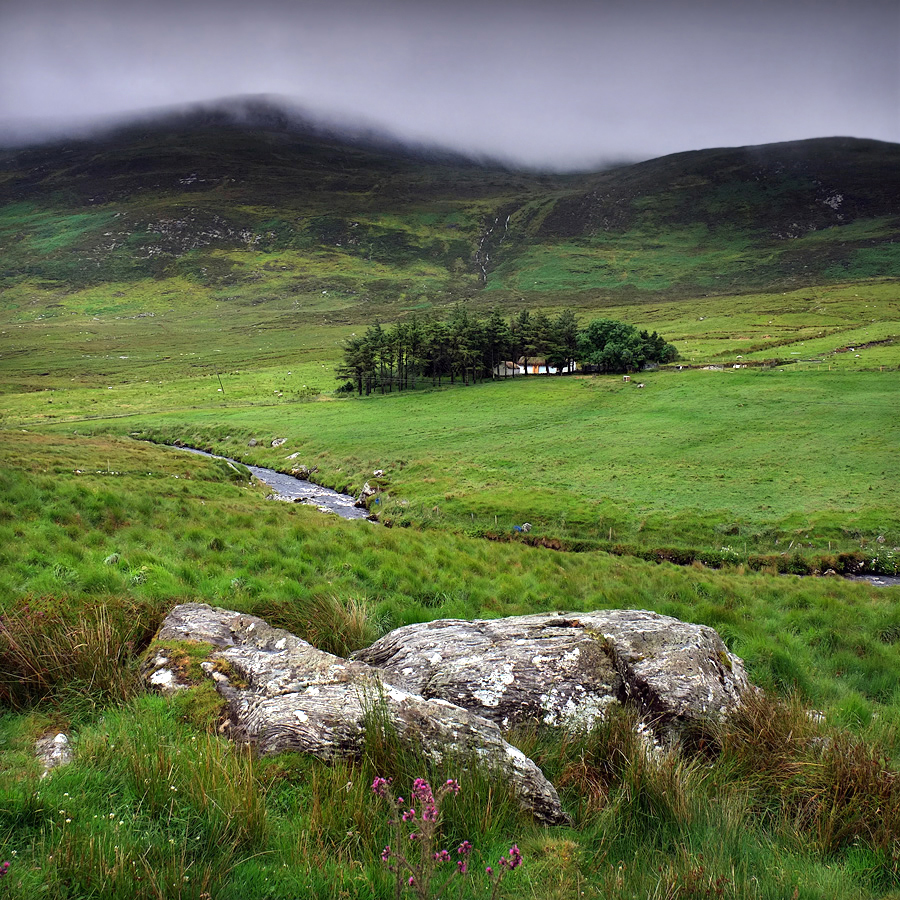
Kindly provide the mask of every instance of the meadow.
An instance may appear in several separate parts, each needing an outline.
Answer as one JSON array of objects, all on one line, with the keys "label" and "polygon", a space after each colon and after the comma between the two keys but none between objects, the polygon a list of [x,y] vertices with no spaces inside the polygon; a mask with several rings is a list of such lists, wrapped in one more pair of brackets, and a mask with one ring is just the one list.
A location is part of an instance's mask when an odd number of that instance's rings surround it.
[{"label": "meadow", "polygon": [[[644,390],[615,376],[536,378],[336,400],[331,370],[347,327],[324,322],[331,310],[292,318],[289,304],[240,307],[233,329],[222,329],[214,305],[142,306],[84,309],[87,293],[29,319],[8,309],[3,327],[19,352],[5,356],[0,573],[2,714],[0,748],[7,777],[0,807],[0,846],[13,865],[2,886],[14,897],[390,896],[393,886],[378,855],[390,832],[367,788],[375,774],[461,778],[464,799],[445,808],[448,842],[470,839],[490,864],[517,841],[527,860],[504,888],[538,897],[844,897],[890,896],[898,887],[896,845],[876,823],[891,822],[900,719],[897,591],[840,579],[775,574],[780,561],[855,553],[891,566],[898,541],[896,351],[896,302],[889,282],[786,294],[671,301],[629,310],[634,324],[657,324],[694,354],[676,368],[642,374]],[[775,704],[700,742],[716,752],[685,750],[651,766],[625,719],[581,738],[528,730],[512,738],[554,778],[575,820],[572,829],[539,829],[523,819],[499,785],[463,761],[441,770],[383,747],[353,765],[294,758],[252,759],[216,736],[218,698],[208,694],[173,703],[145,694],[138,675],[141,654],[169,607],[188,599],[257,613],[327,649],[344,654],[398,625],[442,617],[490,617],[553,609],[644,608],[715,626]],[[274,503],[226,467],[158,445],[178,439],[274,468],[317,464],[319,481],[355,492],[368,479],[381,487],[379,515],[394,528],[335,520],[298,505]],[[36,736],[60,729],[73,734],[77,762],[44,780],[29,750]],[[719,569],[645,561],[640,554],[663,547],[691,547]],[[531,537],[581,553],[530,545],[511,528],[527,519]],[[734,370],[752,352],[777,364]],[[823,738],[842,750],[826,760],[814,749]],[[473,880],[465,894],[482,897],[488,886]],[[754,553],[766,559],[762,572],[747,566]]]},{"label": "meadow", "polygon": [[[0,668],[4,713],[0,721],[0,753],[7,776],[0,801],[0,841],[12,867],[3,886],[12,897],[315,896],[387,897],[393,889],[378,855],[391,830],[367,789],[374,775],[387,773],[408,784],[418,775],[461,778],[464,797],[446,808],[447,843],[471,839],[489,864],[517,841],[527,861],[506,886],[539,897],[644,895],[762,897],[884,896],[897,885],[891,814],[897,803],[891,766],[897,749],[900,616],[894,590],[846,581],[656,564],[602,553],[564,553],[462,535],[337,520],[301,506],[264,501],[262,491],[222,464],[123,437],[92,437],[17,430],[4,435]],[[773,699],[741,721],[658,764],[648,759],[626,715],[581,738],[526,729],[512,738],[559,783],[574,827],[543,830],[524,820],[502,788],[465,761],[448,761],[443,771],[378,742],[362,762],[330,764],[294,757],[253,759],[216,735],[220,701],[212,691],[170,701],[145,694],[138,673],[141,655],[167,609],[182,600],[200,600],[261,615],[334,652],[346,653],[398,625],[442,617],[494,616],[552,609],[644,608],[715,626]],[[43,780],[30,750],[36,736],[61,729],[72,734],[77,761]],[[825,759],[815,748],[825,739],[841,749]],[[808,707],[823,711],[824,725],[807,717]]]},{"label": "meadow", "polygon": [[[795,165],[757,180],[765,155],[721,165],[720,150],[688,155],[594,176],[541,176],[340,145],[327,138],[147,130],[101,144],[36,150],[30,167],[0,154],[0,764],[0,894],[16,898],[384,898],[398,896],[380,855],[393,830],[369,785],[383,775],[408,792],[415,777],[459,779],[463,793],[444,804],[444,845],[475,844],[471,877],[460,896],[488,897],[483,871],[517,842],[526,861],[502,883],[500,896],[640,898],[888,898],[900,896],[900,590],[825,573],[898,572],[900,539],[897,451],[900,446],[900,319],[890,147],[856,146],[850,166],[830,143],[816,165],[861,196],[840,213],[810,194]],[[220,735],[222,700],[208,687],[166,699],[145,690],[140,661],[169,608],[192,600],[256,614],[342,656],[400,625],[449,617],[495,617],[553,610],[646,609],[715,627],[763,691],[728,723],[706,723],[666,753],[648,754],[627,708],[588,734],[524,727],[509,736],[557,784],[572,827],[542,829],[520,814],[503,784],[470,759],[431,765],[373,723],[364,759],[327,763],[295,754],[260,759]],[[670,367],[622,376],[532,377],[353,398],[335,393],[344,340],[372,325],[446,313],[457,302],[480,312],[572,309],[582,324],[603,316],[659,332],[681,355]],[[356,494],[369,481],[378,522],[344,522],[302,505],[273,502],[240,469],[164,446],[177,441],[284,471],[305,463],[321,483]],[[76,761],[43,777],[33,743],[62,729],[71,736]]]},{"label": "meadow", "polygon": [[[679,365],[640,375],[644,389],[613,376],[509,379],[465,389],[419,390],[341,401],[333,393],[342,340],[360,326],[333,325],[332,310],[316,311],[292,301],[227,306],[187,293],[178,307],[138,305],[131,295],[108,298],[116,306],[102,314],[86,304],[97,293],[77,292],[24,318],[18,309],[9,309],[0,328],[11,341],[0,362],[6,427],[47,427],[64,432],[129,434],[166,443],[180,440],[256,464],[290,470],[286,457],[298,452],[323,484],[356,493],[375,469],[383,469],[379,515],[387,523],[509,538],[515,525],[530,522],[533,539],[560,542],[571,548],[690,552],[708,562],[758,559],[757,567],[773,565],[772,555],[816,557],[857,552],[872,571],[894,572],[893,547],[900,544],[895,459],[900,411],[895,388],[900,305],[893,282],[881,280],[786,292],[601,306],[582,315],[620,316],[641,327],[657,327],[680,351]],[[284,449],[266,447],[276,437],[287,439]],[[841,569],[836,561],[808,566]]]}]

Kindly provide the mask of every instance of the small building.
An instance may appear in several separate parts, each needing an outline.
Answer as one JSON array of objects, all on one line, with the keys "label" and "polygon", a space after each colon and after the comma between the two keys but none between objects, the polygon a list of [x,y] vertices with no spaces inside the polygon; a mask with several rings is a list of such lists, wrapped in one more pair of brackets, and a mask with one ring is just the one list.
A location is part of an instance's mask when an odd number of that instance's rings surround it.
[{"label": "small building", "polygon": [[513,377],[526,374],[524,368],[519,366],[514,362],[510,361],[504,361],[494,367],[493,372],[495,377]]},{"label": "small building", "polygon": [[571,361],[565,366],[559,369],[548,364],[546,359],[538,357],[530,358],[520,357],[517,364],[523,373],[531,375],[564,374],[576,371],[575,361]]}]

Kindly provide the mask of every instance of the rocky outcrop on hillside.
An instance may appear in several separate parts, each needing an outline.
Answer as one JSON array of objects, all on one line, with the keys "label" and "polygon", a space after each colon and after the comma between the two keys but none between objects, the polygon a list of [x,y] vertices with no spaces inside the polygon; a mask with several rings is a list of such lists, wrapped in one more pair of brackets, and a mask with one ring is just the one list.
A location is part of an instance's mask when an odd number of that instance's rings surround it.
[{"label": "rocky outcrop on hillside", "polygon": [[444,620],[397,629],[348,660],[324,652],[257,617],[194,603],[174,607],[147,654],[143,675],[151,686],[168,693],[193,687],[205,677],[211,679],[228,706],[223,729],[236,740],[253,743],[263,754],[295,749],[327,759],[364,753],[367,729],[376,720],[387,723],[400,742],[438,761],[449,754],[481,760],[508,780],[523,807],[547,824],[567,821],[556,792],[535,763],[503,739],[501,728],[533,720],[574,729],[590,728],[615,703],[634,703],[658,738],[671,739],[686,722],[720,716],[735,708],[751,688],[741,661],[730,653],[714,630],[650,612],[614,610],[575,615],[544,614],[485,621]]},{"label": "rocky outcrop on hillside", "polygon": [[438,761],[447,754],[477,758],[500,773],[511,784],[522,806],[548,825],[567,821],[554,787],[532,761],[504,740],[496,724],[441,699],[429,700],[385,682],[375,668],[323,652],[286,631],[272,628],[260,618],[198,604],[177,606],[166,619],[149,654],[144,674],[149,683],[167,692],[191,687],[191,674],[177,666],[171,643],[189,641],[208,645],[211,652],[201,667],[228,704],[226,730],[234,739],[253,743],[263,754],[293,750],[307,752],[326,759],[362,754],[365,745],[367,724],[375,716],[385,716],[400,742]]}]

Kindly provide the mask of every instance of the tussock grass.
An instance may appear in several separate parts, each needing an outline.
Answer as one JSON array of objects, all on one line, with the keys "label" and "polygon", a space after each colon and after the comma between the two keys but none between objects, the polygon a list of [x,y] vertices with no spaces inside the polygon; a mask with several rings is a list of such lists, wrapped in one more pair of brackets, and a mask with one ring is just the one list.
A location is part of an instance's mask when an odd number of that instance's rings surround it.
[{"label": "tussock grass", "polygon": [[116,597],[97,599],[74,610],[66,608],[67,604],[58,598],[45,597],[35,601],[26,601],[7,609],[0,618],[0,702],[18,710],[51,697],[100,705],[125,701],[138,691],[137,660],[156,628],[159,610],[145,604]]},{"label": "tussock grass", "polygon": [[714,732],[720,766],[747,787],[752,807],[759,815],[784,824],[796,834],[798,842],[811,842],[825,855],[831,855],[862,844],[881,856],[897,876],[897,836],[900,832],[900,777],[891,753],[878,740],[868,741],[842,730],[822,727],[815,714],[795,699],[783,703],[763,694],[748,698],[747,703]]},{"label": "tussock grass", "polygon": [[306,596],[293,603],[260,603],[258,614],[272,624],[290,631],[319,649],[343,657],[349,656],[353,652],[368,646],[385,633],[384,620],[377,617],[374,603],[365,597],[329,595]]},{"label": "tussock grass", "polygon": [[[4,851],[15,850],[11,896],[33,896],[33,890],[55,897],[86,896],[153,898],[179,896],[199,898],[215,890],[239,858],[266,842],[269,828],[264,796],[258,789],[253,757],[212,734],[192,731],[177,721],[173,708],[158,698],[145,698],[116,711],[108,711],[99,724],[82,730],[79,736],[76,762],[42,782],[31,782],[11,805],[7,793],[0,822],[14,830],[4,833]],[[39,864],[34,873],[21,872],[19,865],[31,855]]]}]

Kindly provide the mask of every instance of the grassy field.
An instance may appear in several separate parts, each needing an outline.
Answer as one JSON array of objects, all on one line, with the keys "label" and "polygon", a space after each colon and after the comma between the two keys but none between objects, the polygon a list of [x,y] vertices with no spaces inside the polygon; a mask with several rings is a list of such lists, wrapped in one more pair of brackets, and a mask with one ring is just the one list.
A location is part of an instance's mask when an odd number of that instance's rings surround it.
[{"label": "grassy field", "polygon": [[[715,762],[687,750],[649,768],[625,721],[576,742],[560,734],[523,732],[512,737],[558,784],[575,821],[572,829],[543,830],[522,819],[488,775],[466,770],[468,800],[447,813],[448,838],[472,840],[490,863],[517,840],[527,860],[506,887],[538,897],[890,897],[900,889],[891,827],[900,718],[897,591],[837,579],[774,574],[779,569],[803,571],[846,553],[890,571],[897,556],[898,303],[895,283],[882,279],[779,293],[643,300],[570,294],[581,321],[607,314],[656,329],[679,346],[683,367],[642,374],[644,389],[613,376],[530,379],[340,400],[331,393],[342,339],[362,325],[344,324],[349,298],[326,293],[218,300],[192,282],[164,279],[66,291],[37,284],[14,291],[2,311],[0,471],[0,663],[4,709],[0,722],[0,754],[7,777],[0,795],[0,855],[13,863],[3,885],[13,897],[160,896],[387,897],[393,889],[378,857],[388,831],[365,788],[374,775],[463,777],[392,752],[333,767],[308,759],[251,760],[215,736],[216,697],[171,705],[144,694],[137,677],[140,655],[171,604],[190,599],[255,612],[327,649],[343,653],[398,625],[430,619],[617,607],[650,609],[716,627],[776,704],[712,740]],[[319,466],[319,480],[352,491],[369,479],[380,487],[378,514],[395,528],[337,521],[298,506],[274,504],[223,466],[146,442],[150,439],[207,445],[235,457],[284,469],[298,462]],[[79,762],[44,781],[29,751],[34,738],[61,728],[73,734]],[[674,548],[722,569],[648,562]],[[528,540],[586,551],[571,554],[528,545],[511,530],[525,520],[534,524]],[[823,725],[806,717],[809,706],[824,714]],[[822,758],[822,739],[838,753]]]},{"label": "grassy field", "polygon": [[[366,788],[374,774],[463,778],[464,800],[447,811],[448,842],[471,839],[490,863],[516,840],[527,862],[508,887],[538,897],[631,896],[681,890],[683,896],[804,896],[886,896],[898,883],[889,840],[877,828],[872,777],[889,786],[900,718],[897,591],[847,581],[675,567],[593,553],[568,554],[443,532],[385,529],[366,522],[344,522],[295,505],[266,502],[262,491],[215,462],[124,438],[15,431],[5,433],[2,448],[0,688],[7,709],[0,718],[0,756],[7,775],[0,793],[0,848],[13,865],[4,886],[12,897],[122,896],[221,896],[387,897],[392,889],[378,857],[389,830]],[[766,707],[713,739],[722,746],[713,765],[686,752],[650,765],[626,721],[613,720],[596,733],[577,739],[525,730],[512,738],[556,780],[576,821],[571,829],[540,829],[521,818],[501,788],[478,772],[428,769],[423,760],[375,750],[358,766],[287,757],[253,761],[214,736],[217,705],[213,694],[172,703],[143,695],[136,676],[141,652],[172,603],[190,599],[258,613],[328,649],[345,652],[400,624],[436,618],[490,616],[556,609],[644,608],[715,626],[746,663],[756,684],[824,712],[826,725],[815,725],[800,707]],[[73,734],[78,762],[43,781],[29,750],[34,737],[60,728]],[[824,759],[814,751],[816,734],[839,736],[842,756]],[[818,799],[839,776],[841,802],[820,808]],[[752,743],[762,733],[774,746]]]},{"label": "grassy field", "polygon": [[[896,544],[897,357],[894,343],[865,344],[894,334],[893,285],[880,282],[789,294],[686,301],[630,310],[638,325],[668,314],[668,334],[694,344],[696,368],[645,373],[643,390],[616,377],[548,378],[343,400],[326,394],[343,327],[290,317],[284,306],[245,309],[264,323],[265,344],[248,328],[221,329],[209,306],[186,304],[160,334],[118,308],[89,317],[75,304],[68,315],[3,323],[26,352],[4,357],[0,538],[0,667],[5,711],[0,719],[0,757],[8,776],[0,793],[0,854],[13,863],[4,885],[11,897],[157,896],[387,897],[393,889],[378,855],[390,832],[366,787],[375,774],[463,778],[465,800],[446,811],[447,842],[471,839],[488,864],[518,841],[527,859],[506,891],[540,897],[889,897],[900,886],[891,828],[900,717],[897,588],[749,571],[741,560],[760,551],[775,561],[852,550],[891,564]],[[536,829],[485,774],[374,749],[361,763],[331,765],[300,758],[250,759],[214,735],[217,700],[208,694],[173,705],[143,694],[136,674],[142,651],[172,603],[196,599],[261,615],[341,654],[398,625],[442,617],[495,616],[553,609],[644,608],[715,626],[776,703],[711,739],[715,762],[686,750],[652,766],[622,720],[581,739],[527,731],[511,736],[558,784],[575,823],[571,829]],[[398,528],[343,522],[294,505],[272,503],[227,467],[145,442],[149,438],[207,444],[244,460],[286,468],[293,452],[335,486],[356,489],[382,467],[380,514]],[[37,736],[63,728],[73,735],[79,762],[42,782],[29,748]],[[534,538],[567,540],[581,548],[621,542],[632,554],[564,553],[497,539],[528,518]],[[645,562],[633,554],[665,544],[717,552],[721,570]],[[733,369],[761,341],[774,367]],[[101,348],[72,346],[70,322],[91,327]],[[810,353],[813,308],[828,309],[827,332]],[[816,749],[824,737],[837,750],[825,759]],[[483,896],[487,886],[474,881],[463,895]],[[809,706],[823,713],[824,725],[806,717]]]},{"label": "grassy field", "polygon": [[[416,776],[461,779],[464,793],[445,809],[446,845],[474,842],[476,874],[461,896],[488,895],[478,876],[516,841],[526,864],[507,878],[500,896],[641,898],[895,898],[900,896],[900,588],[800,574],[900,566],[900,319],[894,148],[859,141],[689,154],[598,175],[543,177],[302,136],[148,129],[120,139],[0,155],[0,772],[0,861],[11,861],[0,892],[16,898],[389,898],[395,891],[379,857],[391,830],[369,787],[375,775],[393,775],[404,792]],[[167,701],[142,689],[140,660],[169,608],[195,600],[256,614],[342,656],[400,625],[447,617],[494,617],[550,610],[647,609],[715,627],[765,692],[727,725],[704,727],[679,749],[648,756],[627,710],[587,735],[524,728],[509,737],[551,777],[574,821],[570,828],[544,829],[525,819],[490,773],[451,759],[437,769],[374,729],[364,760],[329,764],[295,755],[256,759],[219,736],[220,699],[208,689]],[[635,375],[532,378],[347,399],[334,393],[343,340],[371,325],[445,312],[456,302],[482,312],[573,309],[582,324],[603,316],[657,331],[681,353],[675,366]],[[282,471],[303,462],[322,483],[352,492],[375,485],[379,524],[340,521],[299,505],[275,503],[234,468],[160,445],[178,440]],[[33,741],[61,729],[71,734],[77,761],[42,780]],[[841,184],[840,212],[819,187]]]},{"label": "grassy field", "polygon": [[[528,379],[434,392],[415,392],[358,400],[128,417],[128,430],[156,440],[208,444],[245,462],[289,469],[288,455],[299,453],[306,465],[318,465],[322,482],[356,492],[375,469],[384,469],[378,515],[393,524],[508,534],[516,523],[531,522],[533,536],[719,549],[728,544],[741,554],[813,549],[818,552],[897,546],[900,541],[894,458],[900,415],[893,372],[730,370],[647,373],[642,389],[617,377]],[[275,451],[266,446],[277,436],[288,440]],[[79,432],[109,427],[80,422]],[[265,446],[248,449],[252,437]]]},{"label": "grassy field", "polygon": [[[618,316],[657,329],[678,347],[684,368],[643,374],[644,390],[613,376],[511,380],[472,387],[338,400],[331,395],[342,340],[355,328],[329,322],[334,309],[316,312],[287,299],[264,304],[208,302],[187,288],[173,307],[168,283],[144,288],[140,300],[126,291],[74,292],[23,316],[20,308],[7,308],[0,328],[7,343],[0,361],[6,427],[50,427],[68,432],[110,432],[208,445],[248,462],[289,469],[285,456],[299,452],[323,483],[356,492],[375,469],[385,469],[379,514],[394,524],[507,536],[516,524],[531,522],[534,538],[647,549],[692,548],[743,560],[754,554],[826,554],[853,551],[884,556],[900,543],[895,460],[900,412],[896,383],[900,305],[895,283],[882,280],[773,294],[702,298],[580,310],[583,321],[593,315]],[[282,450],[246,447],[252,437],[267,445],[276,436],[289,440]],[[102,312],[89,305],[101,297],[114,306]]]}]

